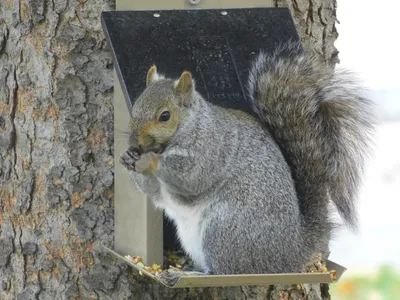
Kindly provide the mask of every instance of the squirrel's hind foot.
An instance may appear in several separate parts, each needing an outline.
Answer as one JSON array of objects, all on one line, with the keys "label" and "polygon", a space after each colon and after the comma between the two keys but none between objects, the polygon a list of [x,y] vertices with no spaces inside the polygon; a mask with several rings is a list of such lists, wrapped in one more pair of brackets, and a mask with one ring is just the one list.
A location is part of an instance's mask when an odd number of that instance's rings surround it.
[{"label": "squirrel's hind foot", "polygon": [[163,281],[166,285],[170,286],[174,286],[178,282],[181,277],[186,276],[200,276],[209,275],[211,274],[201,272],[193,271],[184,271],[172,270],[170,269],[163,272],[159,275],[158,276],[162,282]]}]

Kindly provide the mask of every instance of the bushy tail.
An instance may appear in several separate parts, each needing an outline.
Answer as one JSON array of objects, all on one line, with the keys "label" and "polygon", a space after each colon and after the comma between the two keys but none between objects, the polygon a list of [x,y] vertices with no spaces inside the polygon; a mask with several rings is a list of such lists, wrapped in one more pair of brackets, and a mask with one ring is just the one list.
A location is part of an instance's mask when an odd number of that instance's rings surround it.
[{"label": "bushy tail", "polygon": [[342,71],[334,71],[328,66],[318,61],[316,56],[301,51],[301,44],[290,43],[277,49],[273,55],[260,54],[253,64],[250,74],[248,87],[251,103],[255,111],[268,128],[283,152],[288,163],[292,168],[302,214],[307,232],[317,239],[329,234],[331,227],[328,211],[329,197],[333,202],[344,220],[351,228],[356,228],[357,222],[355,207],[355,201],[365,157],[369,149],[369,133],[371,133],[373,121],[371,103],[362,93],[362,89],[350,72]]}]

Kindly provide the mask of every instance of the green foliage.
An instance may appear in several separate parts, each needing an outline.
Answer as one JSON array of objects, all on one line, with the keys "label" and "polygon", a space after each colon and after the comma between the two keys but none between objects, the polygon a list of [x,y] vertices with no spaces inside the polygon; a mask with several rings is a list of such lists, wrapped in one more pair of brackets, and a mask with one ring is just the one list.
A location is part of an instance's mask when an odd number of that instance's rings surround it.
[{"label": "green foliage", "polygon": [[330,289],[331,291],[332,299],[345,300],[366,300],[370,299],[389,300],[395,300],[400,299],[400,272],[389,266],[383,266],[378,269],[376,274],[368,275],[360,275],[344,278],[337,283],[332,285]]}]

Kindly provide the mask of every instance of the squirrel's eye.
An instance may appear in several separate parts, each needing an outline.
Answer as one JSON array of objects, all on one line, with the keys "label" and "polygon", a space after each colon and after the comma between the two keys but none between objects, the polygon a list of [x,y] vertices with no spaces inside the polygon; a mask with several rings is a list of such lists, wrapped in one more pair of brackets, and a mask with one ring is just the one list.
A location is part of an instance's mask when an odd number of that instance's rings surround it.
[{"label": "squirrel's eye", "polygon": [[161,122],[165,122],[169,120],[170,118],[170,112],[168,111],[163,111],[159,118],[160,123]]}]

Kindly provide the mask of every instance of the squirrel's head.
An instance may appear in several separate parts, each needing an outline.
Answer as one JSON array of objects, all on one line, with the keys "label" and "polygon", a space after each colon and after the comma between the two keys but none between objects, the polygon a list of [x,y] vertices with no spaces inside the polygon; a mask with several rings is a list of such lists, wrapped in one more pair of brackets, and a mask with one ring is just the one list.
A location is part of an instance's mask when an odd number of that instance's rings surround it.
[{"label": "squirrel's head", "polygon": [[162,152],[178,128],[184,113],[189,104],[194,92],[194,83],[191,73],[186,71],[182,73],[178,80],[169,79],[157,73],[157,69],[154,64],[147,72],[146,83],[146,88],[133,105],[131,115],[131,132],[130,144],[135,147],[139,148],[141,152],[145,152],[152,151],[158,153]]}]

